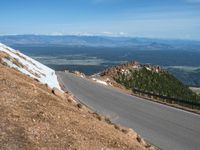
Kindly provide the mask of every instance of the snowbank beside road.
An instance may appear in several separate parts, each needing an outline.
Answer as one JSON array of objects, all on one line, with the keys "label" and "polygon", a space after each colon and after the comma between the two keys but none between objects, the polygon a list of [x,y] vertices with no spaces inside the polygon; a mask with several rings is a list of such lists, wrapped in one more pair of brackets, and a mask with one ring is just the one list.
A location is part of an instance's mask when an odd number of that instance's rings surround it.
[{"label": "snowbank beside road", "polygon": [[91,79],[96,82],[107,86],[108,85],[107,82],[94,78]]},{"label": "snowbank beside road", "polygon": [[23,54],[18,51],[11,48],[5,45],[0,43],[0,52],[3,53],[4,53],[4,57],[2,59],[3,63],[12,68],[14,68],[23,73],[27,75],[40,81],[41,83],[46,84],[51,88],[57,87],[55,88],[61,89],[56,75],[55,72],[55,71],[48,67],[29,57]]}]

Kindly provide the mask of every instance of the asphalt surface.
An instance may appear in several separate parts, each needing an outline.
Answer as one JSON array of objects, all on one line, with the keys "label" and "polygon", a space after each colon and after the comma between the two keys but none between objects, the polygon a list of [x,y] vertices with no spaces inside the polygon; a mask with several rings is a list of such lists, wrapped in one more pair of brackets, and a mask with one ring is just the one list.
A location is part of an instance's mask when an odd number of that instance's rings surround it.
[{"label": "asphalt surface", "polygon": [[81,78],[69,73],[57,72],[58,77],[65,87],[65,89],[73,93],[75,97],[95,111],[99,113],[110,117],[113,122],[120,124],[124,126],[132,128],[138,133],[146,140],[151,143],[156,145],[160,148],[166,150],[200,150],[200,116],[192,113],[181,110],[153,102],[136,97],[128,95],[118,90],[111,87],[104,86],[89,80]]}]

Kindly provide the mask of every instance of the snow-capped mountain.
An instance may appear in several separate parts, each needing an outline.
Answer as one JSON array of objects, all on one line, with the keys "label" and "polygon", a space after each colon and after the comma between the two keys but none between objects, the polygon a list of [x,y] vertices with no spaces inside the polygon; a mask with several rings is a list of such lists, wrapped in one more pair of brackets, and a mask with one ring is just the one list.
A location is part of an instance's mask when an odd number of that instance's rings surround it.
[{"label": "snow-capped mountain", "polygon": [[57,87],[55,88],[61,89],[56,75],[54,70],[53,70],[48,67],[29,57],[23,54],[18,51],[11,48],[1,43],[0,44],[0,52],[2,59],[1,57],[1,62],[6,65],[12,68],[14,68],[23,73],[30,76],[31,77],[40,81],[41,83],[46,84],[51,88]]}]

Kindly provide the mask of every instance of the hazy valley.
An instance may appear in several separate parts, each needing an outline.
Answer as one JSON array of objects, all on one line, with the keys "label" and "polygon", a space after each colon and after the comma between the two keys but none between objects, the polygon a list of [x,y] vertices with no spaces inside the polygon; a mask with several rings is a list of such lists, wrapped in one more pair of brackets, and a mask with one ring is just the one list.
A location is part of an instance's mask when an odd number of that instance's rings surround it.
[{"label": "hazy valley", "polygon": [[200,42],[196,41],[176,40],[164,40],[156,39],[138,38],[118,37],[110,38],[112,37],[84,36],[48,36],[23,35],[19,36],[0,36],[0,41],[12,46],[16,49],[20,49],[24,53],[30,56],[48,66],[58,71],[67,69],[72,70],[78,70],[88,75],[94,74],[99,72],[109,67],[124,63],[135,60],[145,64],[147,63],[159,65],[166,69],[180,80],[185,84],[189,86],[193,86],[198,87],[200,86],[199,70],[200,66]]}]

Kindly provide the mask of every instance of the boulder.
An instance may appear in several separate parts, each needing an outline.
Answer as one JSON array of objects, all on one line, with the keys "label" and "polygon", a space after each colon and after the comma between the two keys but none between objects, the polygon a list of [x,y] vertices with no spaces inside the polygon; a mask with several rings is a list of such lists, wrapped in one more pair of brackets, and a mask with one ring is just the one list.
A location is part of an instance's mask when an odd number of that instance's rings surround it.
[{"label": "boulder", "polygon": [[69,73],[69,70],[64,70],[65,73]]},{"label": "boulder", "polygon": [[137,138],[136,138],[139,143],[145,146],[147,145],[143,138],[141,138],[138,134]]},{"label": "boulder", "polygon": [[139,136],[138,135],[133,129],[129,128],[128,130],[127,128],[127,135],[132,138],[135,139]]},{"label": "boulder", "polygon": [[66,97],[64,92],[56,88],[53,88],[52,91],[53,94],[61,98],[65,99]]}]

